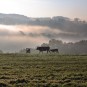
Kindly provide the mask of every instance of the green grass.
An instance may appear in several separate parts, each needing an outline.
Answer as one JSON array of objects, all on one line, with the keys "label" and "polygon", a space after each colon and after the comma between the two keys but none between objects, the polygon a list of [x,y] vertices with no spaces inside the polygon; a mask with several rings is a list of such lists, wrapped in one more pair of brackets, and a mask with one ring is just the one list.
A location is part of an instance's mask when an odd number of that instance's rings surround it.
[{"label": "green grass", "polygon": [[87,87],[87,56],[85,55],[67,55],[49,54],[33,54],[35,55],[27,54],[0,54],[0,87]]}]

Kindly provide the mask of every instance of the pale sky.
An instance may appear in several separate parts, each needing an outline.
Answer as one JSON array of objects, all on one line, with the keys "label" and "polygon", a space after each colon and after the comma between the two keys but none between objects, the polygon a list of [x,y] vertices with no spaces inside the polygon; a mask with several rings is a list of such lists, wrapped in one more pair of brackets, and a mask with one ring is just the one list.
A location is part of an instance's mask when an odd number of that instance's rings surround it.
[{"label": "pale sky", "polygon": [[78,18],[87,20],[87,0],[0,0],[0,13],[8,13],[6,14],[13,13],[25,15],[31,17],[48,17],[59,16],[63,16],[71,18],[79,17]]}]

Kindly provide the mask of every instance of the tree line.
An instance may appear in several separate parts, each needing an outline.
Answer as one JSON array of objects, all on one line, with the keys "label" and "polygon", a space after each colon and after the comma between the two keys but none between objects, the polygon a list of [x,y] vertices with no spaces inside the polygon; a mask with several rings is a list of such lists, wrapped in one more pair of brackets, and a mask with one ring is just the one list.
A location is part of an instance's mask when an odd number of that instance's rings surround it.
[{"label": "tree line", "polygon": [[59,53],[64,54],[87,54],[87,40],[82,40],[74,43],[72,42],[67,43],[62,41],[63,40],[59,40],[51,39],[51,41],[50,39],[48,43],[44,43],[40,46],[50,46],[51,49],[55,49],[53,48],[58,49],[59,49]]}]

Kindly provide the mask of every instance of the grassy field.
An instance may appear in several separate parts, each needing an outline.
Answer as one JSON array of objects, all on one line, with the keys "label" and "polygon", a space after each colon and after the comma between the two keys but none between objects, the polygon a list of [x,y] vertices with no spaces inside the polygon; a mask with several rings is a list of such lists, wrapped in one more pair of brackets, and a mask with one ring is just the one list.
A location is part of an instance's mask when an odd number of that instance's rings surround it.
[{"label": "grassy field", "polygon": [[87,56],[85,55],[71,55],[73,56],[68,55],[48,54],[33,54],[35,55],[27,54],[0,54],[0,87],[87,87]]}]

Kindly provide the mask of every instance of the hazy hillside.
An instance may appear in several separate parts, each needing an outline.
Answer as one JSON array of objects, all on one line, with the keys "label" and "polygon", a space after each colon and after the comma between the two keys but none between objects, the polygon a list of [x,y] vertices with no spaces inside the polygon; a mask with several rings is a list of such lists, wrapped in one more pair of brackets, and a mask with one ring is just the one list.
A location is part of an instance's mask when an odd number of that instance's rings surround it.
[{"label": "hazy hillside", "polygon": [[87,54],[87,40],[83,40],[78,42],[73,43],[71,42],[67,43],[60,41],[62,40],[57,40],[53,39],[48,42],[50,43],[44,43],[40,46],[50,46],[51,49],[59,49],[59,53],[62,54]]},{"label": "hazy hillside", "polygon": [[25,15],[13,14],[1,14],[0,12],[0,24],[10,25],[21,24],[27,24],[29,21],[29,17],[23,16]]},{"label": "hazy hillside", "polygon": [[43,25],[47,26],[45,25],[52,27],[58,27],[58,25],[60,29],[61,27],[61,25],[64,24],[65,25],[69,23],[70,22],[71,23],[80,24],[78,23],[83,24],[87,24],[87,22],[83,20],[82,22],[79,18],[75,18],[74,21],[72,18],[72,20],[69,18],[61,16],[55,16],[51,18],[49,17],[45,17],[37,18],[33,18],[18,14],[4,14],[0,13],[0,23],[3,24],[10,24],[8,25],[13,24],[13,25],[16,24],[33,24],[31,25],[35,24],[39,25]]},{"label": "hazy hillside", "polygon": [[[39,45],[45,42],[45,43],[49,41],[51,39],[59,39],[66,42],[75,42],[83,40],[87,40],[87,22],[78,18],[71,19],[66,17],[59,16],[55,16],[51,18],[49,17],[33,18],[22,15],[16,14],[0,14],[0,49],[4,51],[4,50],[9,51],[17,51],[24,48],[28,47],[32,47],[34,48]],[[69,44],[63,43],[65,44],[57,45],[61,53],[79,53],[86,53],[86,48],[87,48],[85,44],[84,45],[80,45],[77,43],[67,43]],[[53,44],[54,46],[56,45],[54,44]]]}]

